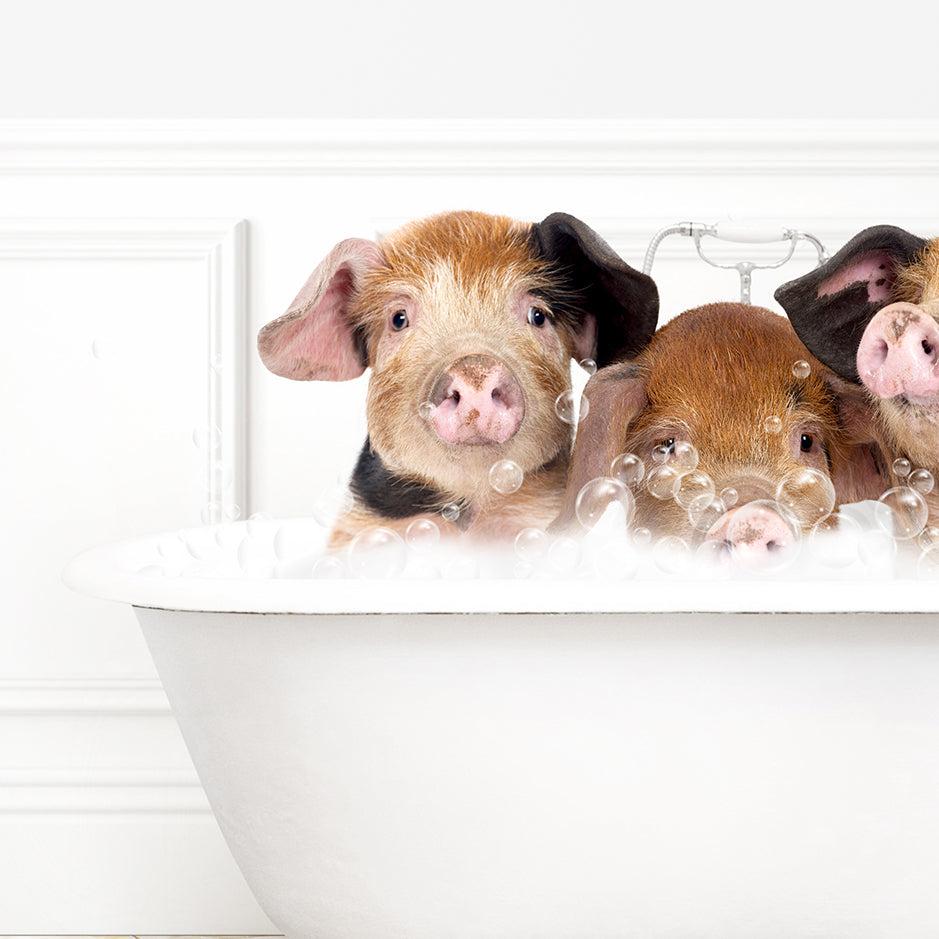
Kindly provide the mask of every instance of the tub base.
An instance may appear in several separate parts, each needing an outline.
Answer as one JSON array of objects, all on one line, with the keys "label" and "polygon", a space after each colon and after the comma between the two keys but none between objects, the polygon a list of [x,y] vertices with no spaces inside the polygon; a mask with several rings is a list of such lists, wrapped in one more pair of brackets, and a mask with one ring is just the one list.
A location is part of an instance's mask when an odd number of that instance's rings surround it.
[{"label": "tub base", "polygon": [[933,900],[939,873],[939,633],[932,617],[912,615],[430,615],[340,616],[195,613],[136,610],[222,831],[265,912],[288,936],[324,939],[562,939],[685,936],[731,939],[939,934],[939,912]]}]

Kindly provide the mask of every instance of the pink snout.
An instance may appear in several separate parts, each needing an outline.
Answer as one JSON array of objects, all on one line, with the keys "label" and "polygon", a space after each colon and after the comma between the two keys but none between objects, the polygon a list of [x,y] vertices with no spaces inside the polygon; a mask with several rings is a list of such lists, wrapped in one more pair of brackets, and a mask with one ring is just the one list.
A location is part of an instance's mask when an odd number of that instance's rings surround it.
[{"label": "pink snout", "polygon": [[799,535],[768,502],[754,501],[729,510],[710,528],[705,537],[705,545],[712,549],[722,549],[728,560],[736,566],[748,568],[764,568],[776,564],[793,553],[799,542]]},{"label": "pink snout", "polygon": [[520,385],[510,369],[498,359],[483,354],[463,357],[445,370],[435,382],[429,402],[433,408],[428,418],[438,437],[446,443],[457,444],[481,445],[506,442],[517,433],[524,417],[524,399]]},{"label": "pink snout", "polygon": [[914,403],[929,403],[939,392],[939,327],[933,318],[914,305],[900,302],[885,307],[876,314],[865,329],[857,353],[857,369],[862,382],[875,395],[881,398],[891,398],[902,394]]}]

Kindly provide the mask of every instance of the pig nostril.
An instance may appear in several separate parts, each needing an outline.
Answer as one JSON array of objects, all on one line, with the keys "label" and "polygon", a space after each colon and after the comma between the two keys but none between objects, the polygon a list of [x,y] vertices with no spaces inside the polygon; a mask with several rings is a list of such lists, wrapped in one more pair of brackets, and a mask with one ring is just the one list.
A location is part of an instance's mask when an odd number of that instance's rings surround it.
[{"label": "pig nostril", "polygon": [[454,389],[450,396],[454,403],[455,404],[459,404],[461,397],[459,390]]},{"label": "pig nostril", "polygon": [[933,345],[926,339],[922,339],[922,347],[924,352],[927,357],[932,357],[934,350]]}]

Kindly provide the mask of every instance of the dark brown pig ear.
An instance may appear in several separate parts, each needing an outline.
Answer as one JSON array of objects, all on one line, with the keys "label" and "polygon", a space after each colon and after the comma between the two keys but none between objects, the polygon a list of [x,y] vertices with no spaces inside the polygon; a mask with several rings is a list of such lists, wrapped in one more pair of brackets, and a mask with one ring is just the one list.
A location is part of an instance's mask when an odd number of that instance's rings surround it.
[{"label": "dark brown pig ear", "polygon": [[532,236],[539,254],[557,264],[572,280],[572,288],[584,299],[583,308],[596,319],[598,336],[595,359],[600,367],[630,356],[635,355],[643,349],[655,331],[659,313],[659,298],[656,285],[652,278],[631,267],[595,232],[579,219],[564,213],[554,213],[533,226]]},{"label": "dark brown pig ear", "polygon": [[644,409],[647,401],[641,368],[630,362],[621,362],[598,370],[587,382],[584,393],[588,406],[584,417],[578,426],[574,448],[569,467],[566,491],[560,513],[549,528],[553,531],[577,530],[576,501],[581,489],[592,479],[610,476],[612,463],[623,452],[629,427]]},{"label": "dark brown pig ear", "polygon": [[926,247],[927,241],[897,227],[882,225],[865,229],[856,235],[828,261],[811,272],[778,288],[775,294],[801,340],[816,357],[848,381],[859,382],[856,364],[856,353],[865,328],[878,310],[894,300],[897,275],[900,268],[910,263]]},{"label": "dark brown pig ear", "polygon": [[258,349],[262,362],[273,373],[290,379],[342,381],[360,376],[368,365],[364,343],[354,330],[349,315],[353,299],[363,277],[383,261],[381,253],[376,243],[363,239],[349,239],[339,243],[315,269],[284,315],[264,326],[258,334]]}]

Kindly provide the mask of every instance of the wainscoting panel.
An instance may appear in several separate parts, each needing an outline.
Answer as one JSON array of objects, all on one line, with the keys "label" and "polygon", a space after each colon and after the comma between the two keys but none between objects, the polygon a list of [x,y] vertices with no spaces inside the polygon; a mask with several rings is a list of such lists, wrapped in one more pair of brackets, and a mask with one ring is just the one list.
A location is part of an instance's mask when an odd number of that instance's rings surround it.
[{"label": "wainscoting panel", "polygon": [[[220,836],[130,610],[72,594],[60,582],[60,571],[74,553],[101,542],[250,515],[310,515],[322,494],[343,480],[364,438],[365,378],[337,384],[284,381],[266,372],[257,360],[253,338],[260,327],[284,311],[317,263],[344,237],[375,237],[414,217],[466,207],[536,220],[554,211],[570,211],[595,228],[636,268],[657,231],[680,221],[759,220],[812,233],[832,252],[867,225],[890,222],[925,236],[939,236],[939,122],[661,122],[577,121],[75,122],[0,122],[0,305],[5,329],[0,354],[3,522],[0,563],[0,934],[210,934],[276,932],[249,893]],[[738,274],[699,261],[689,237],[663,240],[653,264],[665,321],[690,306],[739,296]],[[815,265],[815,252],[804,243],[784,268],[753,272],[753,302],[774,308],[774,288]],[[778,245],[716,246],[716,256],[773,263]]]}]

